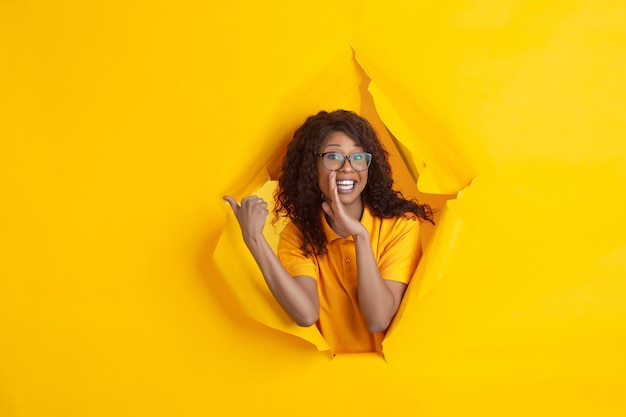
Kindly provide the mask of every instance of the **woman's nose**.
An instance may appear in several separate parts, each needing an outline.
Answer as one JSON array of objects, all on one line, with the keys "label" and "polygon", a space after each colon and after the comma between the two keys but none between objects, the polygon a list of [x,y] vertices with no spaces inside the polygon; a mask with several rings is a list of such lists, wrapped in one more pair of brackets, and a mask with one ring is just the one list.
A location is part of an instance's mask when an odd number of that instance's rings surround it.
[{"label": "woman's nose", "polygon": [[339,171],[344,172],[350,172],[354,171],[354,170],[351,164],[350,159],[346,158],[343,165]]}]

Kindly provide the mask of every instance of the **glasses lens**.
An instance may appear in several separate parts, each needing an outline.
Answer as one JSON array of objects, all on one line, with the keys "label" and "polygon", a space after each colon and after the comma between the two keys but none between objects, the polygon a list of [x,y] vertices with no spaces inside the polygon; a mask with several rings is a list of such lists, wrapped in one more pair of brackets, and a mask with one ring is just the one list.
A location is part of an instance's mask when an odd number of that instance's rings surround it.
[{"label": "glasses lens", "polygon": [[343,155],[335,152],[327,153],[323,155],[323,161],[324,165],[327,169],[335,171],[340,169],[343,165],[345,159]]},{"label": "glasses lens", "polygon": [[364,153],[356,153],[350,156],[350,162],[354,170],[358,171],[362,171],[366,170],[369,166],[371,162],[372,155],[368,153],[362,152]]}]

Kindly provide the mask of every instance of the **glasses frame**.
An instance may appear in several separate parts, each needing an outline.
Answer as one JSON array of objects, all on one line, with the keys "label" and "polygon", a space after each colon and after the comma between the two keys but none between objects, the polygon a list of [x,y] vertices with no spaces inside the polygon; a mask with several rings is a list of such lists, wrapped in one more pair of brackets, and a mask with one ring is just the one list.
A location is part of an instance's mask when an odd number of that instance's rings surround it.
[{"label": "glasses frame", "polygon": [[[354,171],[358,172],[362,172],[367,170],[371,163],[373,157],[371,153],[365,152],[357,152],[351,155],[345,155],[341,153],[337,152],[327,152],[323,153],[318,153],[317,156],[322,157],[322,161],[325,168],[331,171],[340,171],[344,166],[347,159],[350,165]],[[334,170],[326,166],[325,161],[325,156],[329,154],[336,154],[342,156],[341,164],[338,168]],[[361,170],[357,169],[352,165],[352,161],[351,158],[355,155],[365,155],[367,163],[367,167]]]}]

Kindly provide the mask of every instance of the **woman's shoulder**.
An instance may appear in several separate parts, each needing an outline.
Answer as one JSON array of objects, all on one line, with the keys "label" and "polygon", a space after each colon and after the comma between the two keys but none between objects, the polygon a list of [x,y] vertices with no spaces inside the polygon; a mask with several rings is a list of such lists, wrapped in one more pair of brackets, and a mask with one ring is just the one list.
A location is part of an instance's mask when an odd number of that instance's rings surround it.
[{"label": "woman's shoulder", "polygon": [[420,223],[417,216],[411,212],[388,217],[373,217],[374,221],[373,221],[381,231],[386,231],[389,233],[401,233],[420,228]]},{"label": "woman's shoulder", "polygon": [[414,213],[410,211],[398,214],[392,215],[393,214],[386,215],[374,214],[370,208],[366,206],[364,213],[364,218],[370,217],[376,222],[384,223],[389,224],[408,223],[418,222],[418,216]]},{"label": "woman's shoulder", "polygon": [[302,234],[299,228],[291,221],[287,221],[284,225],[283,229],[280,233],[281,238],[285,238],[292,237],[300,239],[302,238]]}]

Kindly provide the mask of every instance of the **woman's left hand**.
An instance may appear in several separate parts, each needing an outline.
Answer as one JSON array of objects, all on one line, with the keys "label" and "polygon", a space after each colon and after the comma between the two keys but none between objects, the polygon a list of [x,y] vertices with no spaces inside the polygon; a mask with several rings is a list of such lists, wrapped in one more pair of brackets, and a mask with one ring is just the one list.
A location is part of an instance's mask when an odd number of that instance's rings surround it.
[{"label": "woman's left hand", "polygon": [[360,220],[350,215],[341,201],[337,190],[336,177],[336,171],[332,171],[329,176],[330,202],[325,201],[321,204],[324,211],[329,217],[336,232],[342,232],[346,235],[350,235],[354,236],[364,231],[365,229]]}]

